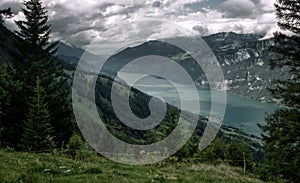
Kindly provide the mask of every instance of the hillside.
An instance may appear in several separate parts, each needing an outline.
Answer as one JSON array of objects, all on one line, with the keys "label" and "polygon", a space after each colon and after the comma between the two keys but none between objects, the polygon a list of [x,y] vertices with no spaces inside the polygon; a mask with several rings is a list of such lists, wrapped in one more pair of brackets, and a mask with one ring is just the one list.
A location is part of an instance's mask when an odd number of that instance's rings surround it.
[{"label": "hillside", "polygon": [[[101,116],[110,132],[120,139],[133,144],[146,144],[160,141],[160,140],[165,138],[169,133],[165,132],[171,132],[174,127],[174,122],[167,121],[170,113],[169,111],[164,121],[154,129],[148,132],[132,129],[122,123],[115,114],[111,104],[110,95],[113,80],[111,78],[102,76],[102,77],[97,78],[96,91],[96,102],[100,116]],[[261,143],[259,138],[247,135],[236,129],[223,126],[221,131],[218,134],[218,136],[228,142],[233,139],[243,139],[251,148],[256,160],[261,158],[261,156],[255,156],[261,153]],[[150,113],[148,106],[151,97],[135,89],[131,90],[131,100],[130,100],[132,111],[138,116],[142,118],[147,117]],[[193,154],[197,151],[199,140],[202,136],[207,123],[207,119],[197,116],[198,122],[194,135],[191,140],[185,148],[191,150]],[[87,90],[84,84],[87,80],[88,81],[87,85],[89,86],[89,79],[92,76],[86,75],[78,79],[82,80],[83,86],[77,86],[77,92],[82,97],[80,102],[81,107],[88,111],[93,99],[87,96]],[[62,43],[59,43],[60,48],[57,54],[77,58],[84,52],[82,49],[70,47]],[[77,63],[69,62],[64,65],[68,71],[66,71],[64,76],[68,78],[69,87],[71,87],[72,77],[74,70],[74,65]],[[7,43],[18,38],[4,27],[3,28],[3,34],[7,36]],[[194,116],[190,113],[184,111],[184,116],[186,121],[189,122]],[[118,90],[122,91],[127,87],[124,82],[120,82]],[[180,111],[168,104],[168,109],[176,110],[177,115]],[[8,50],[1,50],[3,55],[7,54]],[[95,55],[90,54],[87,58],[96,57]],[[115,65],[115,67],[110,67],[111,70],[121,65]],[[128,54],[128,52],[123,52],[119,54]],[[122,95],[121,91],[118,95]],[[128,56],[123,58],[128,58]]]},{"label": "hillside", "polygon": [[[268,60],[276,55],[268,50],[273,43],[273,39],[265,40],[260,40],[260,37],[256,35],[247,35],[232,33],[219,33],[214,35],[203,37],[204,41],[207,43],[215,55],[219,62],[223,71],[224,76],[227,83],[229,92],[264,102],[276,102],[278,99],[273,98],[268,90],[273,84],[273,83],[279,79],[285,79],[291,77],[285,68],[277,68],[271,71]],[[170,45],[164,42],[156,41],[150,41],[138,46],[127,48],[117,54],[110,57],[104,66],[106,72],[113,74],[131,61],[140,57],[150,55],[157,55],[169,58],[178,62],[184,69],[188,71],[191,76],[200,88],[208,89],[209,85],[205,75],[202,70],[192,57],[187,53],[174,45]],[[131,70],[138,72],[139,68],[131,68]],[[193,39],[196,42],[198,38]]]},{"label": "hillside", "polygon": [[143,166],[134,166],[119,164],[100,157],[94,154],[89,156],[87,159],[79,161],[72,160],[61,155],[39,154],[16,152],[12,152],[8,150],[0,150],[0,156],[1,160],[0,169],[0,182],[4,183],[9,182],[96,182],[117,182],[168,182],[184,182],[188,183],[197,182],[224,182],[239,183],[243,182],[247,183],[258,183],[262,182],[250,174],[243,174],[242,169],[223,165],[216,166],[196,163],[192,164],[163,162],[158,164]]},{"label": "hillside", "polygon": [[[178,143],[169,143],[174,146],[178,146],[180,150],[173,156],[182,162],[186,158],[191,158],[195,155],[201,157],[201,152],[199,152],[198,145],[207,124],[207,119],[192,114],[185,111],[181,111],[171,105],[167,105],[167,112],[165,117],[161,123],[151,130],[145,131],[133,129],[125,125],[117,117],[112,106],[110,97],[113,82],[112,78],[102,75],[98,77],[89,72],[82,74],[79,78],[82,85],[76,86],[76,92],[82,97],[78,99],[77,105],[85,112],[89,115],[89,109],[92,104],[93,99],[87,92],[91,85],[92,79],[96,79],[95,98],[99,115],[103,120],[109,132],[119,139],[130,144],[143,145],[158,142],[165,138],[175,129],[179,116],[179,112],[183,113],[183,121],[188,124],[187,127],[192,126],[191,119],[197,118],[196,128],[190,140],[183,147]],[[222,146],[226,146],[226,150],[231,152],[240,150],[241,142],[247,146],[244,150],[247,157],[247,166],[251,164],[255,165],[262,157],[261,148],[262,150],[260,139],[243,133],[241,131],[228,127],[223,126],[217,135],[218,139],[222,139]],[[139,117],[144,118],[148,116],[150,111],[148,105],[151,97],[133,88],[130,93],[130,106],[133,112]],[[77,62],[65,62],[66,71],[64,77],[68,78],[68,86],[65,86],[65,89],[70,89],[73,77],[74,67]],[[194,182],[199,173],[197,170],[195,174],[190,173],[191,178],[187,179],[184,175],[191,171],[189,164],[179,168],[183,171],[182,180],[186,181]],[[70,57],[73,49],[77,50],[73,56],[77,58],[83,51],[83,50],[66,46],[60,43],[61,50]],[[116,96],[120,97],[124,94],[124,90],[128,88],[125,82],[118,81],[116,86],[117,90]],[[221,157],[221,161],[225,162],[229,159],[238,166],[241,166],[241,152],[234,160],[230,155]],[[26,174],[19,177],[26,177],[26,175],[34,175],[36,171],[40,171],[41,167],[34,168],[35,164],[30,164],[22,169],[33,167]],[[16,157],[21,156],[21,159],[27,159],[26,156],[32,157],[37,156],[48,159],[45,154],[38,155],[24,155],[24,153],[13,153],[10,155]],[[4,34],[8,35],[6,42],[8,43],[17,38],[14,34],[4,29]],[[41,163],[42,170],[54,175],[59,174],[59,168],[52,172],[51,169],[42,167],[48,163]],[[8,56],[9,50],[2,50],[1,54],[4,60],[9,60]],[[167,169],[162,169],[161,172],[168,172],[161,178],[157,178],[163,180],[168,179],[169,174]],[[219,175],[221,176],[214,177],[213,181],[222,181],[224,174]],[[180,130],[179,135],[184,134],[188,134],[185,128]],[[11,157],[7,157],[4,152],[1,159],[8,159],[9,163]],[[28,160],[36,163],[40,166],[39,160],[33,159]],[[210,175],[206,171],[203,175],[203,179]],[[197,169],[203,170],[206,166],[203,167],[195,165]],[[13,172],[6,178],[15,177]],[[243,178],[236,180],[232,177],[233,181],[240,182]],[[206,160],[210,163],[212,162],[207,155]],[[58,160],[54,159],[54,164],[58,165]],[[8,44],[12,50],[14,44]],[[128,178],[133,177],[128,172]],[[181,181],[177,175],[176,180]],[[93,60],[95,55],[90,55]],[[216,171],[222,172],[217,167]],[[211,182],[211,177],[206,180]],[[129,149],[127,153],[133,153]],[[88,170],[94,172],[96,169]],[[1,180],[2,183],[8,180]],[[95,140],[100,136],[95,136]],[[125,51],[121,54],[127,54]],[[110,152],[105,149],[106,153]],[[21,162],[17,159],[17,163]],[[171,51],[174,48],[170,47]],[[21,165],[17,164],[18,168]],[[217,152],[220,150],[216,148]],[[95,171],[99,173],[98,169]],[[102,140],[105,138],[99,138]],[[73,168],[75,165],[71,165]],[[40,176],[38,173],[36,176]],[[109,68],[114,69],[114,67]],[[96,132],[101,135],[101,133]],[[10,168],[15,169],[15,167]],[[75,171],[80,172],[80,170]],[[160,176],[159,174],[156,178]]]}]

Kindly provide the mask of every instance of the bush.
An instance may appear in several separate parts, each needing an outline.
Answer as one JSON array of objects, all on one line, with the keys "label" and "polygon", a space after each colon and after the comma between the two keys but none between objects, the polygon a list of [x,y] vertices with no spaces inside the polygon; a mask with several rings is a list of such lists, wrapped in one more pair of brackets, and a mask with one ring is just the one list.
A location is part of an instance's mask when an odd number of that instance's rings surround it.
[{"label": "bush", "polygon": [[69,143],[67,145],[67,151],[66,151],[68,155],[69,155],[74,159],[79,160],[84,159],[83,155],[83,151],[82,153],[84,146],[84,144],[80,135],[76,133],[74,133],[70,139]]}]

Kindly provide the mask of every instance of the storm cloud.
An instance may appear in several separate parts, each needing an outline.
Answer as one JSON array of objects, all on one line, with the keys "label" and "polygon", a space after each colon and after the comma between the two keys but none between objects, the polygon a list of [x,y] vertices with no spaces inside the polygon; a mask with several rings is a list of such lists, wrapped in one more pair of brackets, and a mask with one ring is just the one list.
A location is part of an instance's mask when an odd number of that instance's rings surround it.
[{"label": "storm cloud", "polygon": [[[200,36],[212,34],[219,32],[226,32],[231,31],[239,33],[257,33],[265,35],[272,35],[272,32],[277,29],[275,15],[271,4],[276,0],[218,0],[214,1],[200,0],[96,0],[42,0],[48,12],[49,18],[49,24],[51,24],[52,36],[51,40],[62,40],[75,46],[82,47],[89,44],[94,41],[110,42],[110,40],[119,41],[129,40],[139,36],[150,39],[154,38],[175,36],[179,33],[189,35],[196,35]],[[21,0],[1,0],[0,4],[0,8],[12,7],[15,16],[11,20],[7,20],[7,26],[12,29],[17,29],[14,24],[14,20],[21,20],[25,17],[20,10],[22,6]],[[170,26],[174,24],[179,26]]]},{"label": "storm cloud", "polygon": [[203,25],[198,25],[196,26],[195,27],[194,25],[193,30],[195,30],[200,34],[198,35],[205,36],[209,34],[209,28],[208,30],[207,26]]}]

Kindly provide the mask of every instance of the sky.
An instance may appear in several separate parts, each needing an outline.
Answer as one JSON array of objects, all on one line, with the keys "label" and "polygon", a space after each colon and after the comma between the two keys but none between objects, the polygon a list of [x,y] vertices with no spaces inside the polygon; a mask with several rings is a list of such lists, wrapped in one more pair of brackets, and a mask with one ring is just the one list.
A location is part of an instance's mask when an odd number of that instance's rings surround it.
[{"label": "sky", "polygon": [[[45,7],[48,12],[49,22],[52,26],[52,40],[61,40],[77,47],[83,47],[88,45],[95,41],[108,42],[112,40],[119,42],[125,41],[133,38],[137,36],[149,38],[154,38],[171,37],[180,34],[203,36],[214,34],[220,32],[232,32],[248,34],[261,34],[265,38],[269,38],[273,36],[273,32],[279,30],[276,24],[276,19],[275,10],[273,5],[276,0],[108,0],[42,0]],[[15,15],[12,19],[6,21],[6,25],[11,29],[17,29],[14,20],[23,20],[24,16],[21,10],[22,4],[22,0],[0,0],[0,9],[10,7]]]}]

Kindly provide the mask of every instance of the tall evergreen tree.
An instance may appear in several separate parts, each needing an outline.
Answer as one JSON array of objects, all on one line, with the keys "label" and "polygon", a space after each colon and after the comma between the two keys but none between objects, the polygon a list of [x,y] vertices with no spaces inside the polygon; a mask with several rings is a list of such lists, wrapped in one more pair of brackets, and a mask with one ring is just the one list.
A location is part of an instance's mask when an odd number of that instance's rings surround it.
[{"label": "tall evergreen tree", "polygon": [[53,146],[52,135],[53,137],[53,129],[50,123],[50,116],[49,107],[46,101],[46,94],[44,89],[41,85],[39,77],[36,79],[36,85],[33,89],[33,96],[31,96],[29,102],[28,101],[29,110],[27,114],[27,118],[25,122],[25,126],[24,128],[22,141],[25,149],[30,150],[37,151],[50,150]]},{"label": "tall evergreen tree", "polygon": [[[69,102],[69,95],[70,91],[67,86],[66,79],[63,78],[63,73],[64,71],[60,60],[52,55],[56,52],[56,43],[49,43],[50,35],[50,25],[47,24],[48,19],[47,12],[43,6],[41,0],[28,0],[23,2],[24,6],[22,10],[25,16],[25,21],[16,21],[19,31],[15,33],[22,39],[15,42],[15,46],[17,49],[11,51],[12,62],[17,74],[16,78],[25,83],[22,94],[16,94],[15,98],[19,97],[21,99],[11,104],[19,107],[15,112],[18,113],[7,123],[12,124],[19,124],[20,127],[25,124],[21,122],[26,120],[26,112],[28,107],[28,103],[26,100],[33,94],[31,88],[36,85],[35,80],[38,76],[40,79],[40,84],[45,90],[46,95],[45,100],[49,104],[50,122],[54,131],[54,139],[59,146],[63,141],[67,141],[72,134],[73,130],[73,118]],[[10,139],[5,139],[17,144],[22,135],[17,133]]]},{"label": "tall evergreen tree", "polygon": [[[48,17],[47,12],[43,6],[41,0],[29,0],[24,2],[24,8],[22,10],[24,14],[26,19],[23,21],[15,21],[20,30],[15,33],[23,40],[15,42],[15,46],[19,49],[12,51],[12,56],[15,67],[21,67],[24,72],[29,80],[28,82],[33,81],[38,76],[45,72],[60,76],[63,71],[57,59],[52,56],[56,51],[57,42],[49,44],[50,32],[50,25],[47,25]],[[40,67],[40,70],[36,70],[34,67],[36,62],[40,65],[44,65],[44,67]],[[28,77],[31,76],[32,78]]]},{"label": "tall evergreen tree", "polygon": [[278,81],[275,87],[271,90],[273,95],[282,99],[281,104],[285,106],[285,108],[277,110],[266,118],[267,125],[261,127],[263,131],[264,149],[266,160],[266,164],[267,170],[273,178],[281,176],[293,182],[300,182],[300,170],[299,166],[300,162],[300,87],[300,2],[297,0],[278,0],[275,5],[277,14],[279,20],[278,24],[282,29],[291,31],[294,35],[286,35],[280,32],[275,33],[275,45],[271,48],[276,54],[276,59],[271,60],[271,65],[274,67],[284,67],[289,68],[292,75],[291,79]]}]

